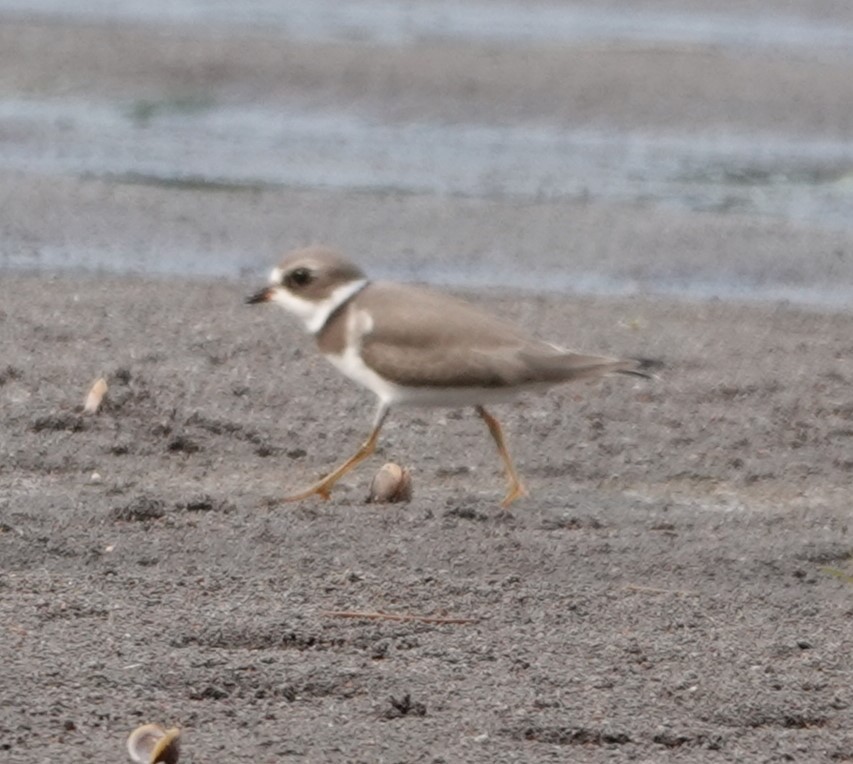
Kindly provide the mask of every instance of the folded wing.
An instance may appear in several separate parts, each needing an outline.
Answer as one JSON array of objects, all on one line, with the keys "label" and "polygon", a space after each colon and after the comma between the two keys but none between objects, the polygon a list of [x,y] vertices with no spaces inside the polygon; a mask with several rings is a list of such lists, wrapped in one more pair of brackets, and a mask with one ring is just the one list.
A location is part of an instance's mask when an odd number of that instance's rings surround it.
[{"label": "folded wing", "polygon": [[466,387],[494,388],[525,386],[539,386],[597,377],[612,373],[642,374],[639,362],[574,353],[532,338],[514,326],[469,304],[444,295],[413,287],[376,283],[368,286],[362,294],[362,303],[374,317],[374,327],[361,338],[363,359],[383,376],[405,386]]}]

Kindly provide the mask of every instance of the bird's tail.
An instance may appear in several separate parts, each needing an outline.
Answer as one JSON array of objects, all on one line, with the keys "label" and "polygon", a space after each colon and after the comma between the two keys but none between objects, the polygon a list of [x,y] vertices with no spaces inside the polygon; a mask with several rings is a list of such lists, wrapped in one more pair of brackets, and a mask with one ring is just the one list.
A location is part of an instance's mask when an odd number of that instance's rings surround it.
[{"label": "bird's tail", "polygon": [[585,355],[572,352],[563,352],[547,356],[529,357],[528,362],[537,369],[538,374],[554,382],[565,382],[586,379],[593,379],[612,374],[619,374],[647,378],[655,378],[652,370],[663,366],[661,362],[650,359],[619,359],[599,356]]}]

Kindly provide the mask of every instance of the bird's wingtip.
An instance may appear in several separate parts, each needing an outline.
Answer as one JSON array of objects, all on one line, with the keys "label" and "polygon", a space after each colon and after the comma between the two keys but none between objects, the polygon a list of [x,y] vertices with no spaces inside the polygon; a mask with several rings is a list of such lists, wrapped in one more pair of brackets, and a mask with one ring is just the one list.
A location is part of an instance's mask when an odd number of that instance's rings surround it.
[{"label": "bird's wingtip", "polygon": [[664,363],[661,359],[641,358],[633,358],[629,361],[635,365],[630,368],[620,369],[619,373],[647,379],[658,379],[659,377],[656,372],[665,367]]}]

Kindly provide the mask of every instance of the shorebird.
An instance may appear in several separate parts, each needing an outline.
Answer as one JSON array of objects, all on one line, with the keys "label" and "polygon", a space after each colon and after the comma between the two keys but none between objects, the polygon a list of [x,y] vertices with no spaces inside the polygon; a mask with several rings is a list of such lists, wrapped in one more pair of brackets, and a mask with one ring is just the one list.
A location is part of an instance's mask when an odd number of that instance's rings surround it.
[{"label": "shorebird", "polygon": [[492,316],[467,302],[415,285],[371,281],[359,267],[329,248],[311,247],[290,252],[271,273],[268,285],[246,299],[249,304],[275,302],[300,319],[316,340],[320,352],[346,376],[371,390],[379,400],[369,436],[352,456],[313,485],[282,500],[297,501],[316,495],[328,499],[335,483],[374,452],[383,425],[392,407],[472,406],[485,423],[497,447],[509,485],[502,504],[505,508],[526,493],[510,455],[500,422],[484,408],[486,404],[511,400],[523,391],[544,389],[562,383],[616,373],[648,377],[642,370],[647,361],[581,354],[531,337],[515,325]]}]

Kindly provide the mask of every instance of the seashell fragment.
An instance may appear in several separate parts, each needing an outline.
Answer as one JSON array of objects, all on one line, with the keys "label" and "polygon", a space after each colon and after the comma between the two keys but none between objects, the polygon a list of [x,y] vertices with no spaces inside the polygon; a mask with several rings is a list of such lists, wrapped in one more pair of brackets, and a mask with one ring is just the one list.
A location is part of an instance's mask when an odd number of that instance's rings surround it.
[{"label": "seashell fragment", "polygon": [[409,502],[412,497],[412,480],[408,470],[394,463],[389,462],[382,466],[374,477],[370,487],[368,502],[375,503],[386,503]]},{"label": "seashell fragment", "polygon": [[177,764],[180,751],[180,729],[176,727],[166,730],[158,724],[145,724],[135,729],[129,736],[127,742],[127,749],[130,757],[135,764]]},{"label": "seashell fragment", "polygon": [[93,384],[87,395],[84,406],[84,413],[93,414],[97,412],[101,405],[104,398],[108,391],[108,386],[104,377],[99,377]]}]

